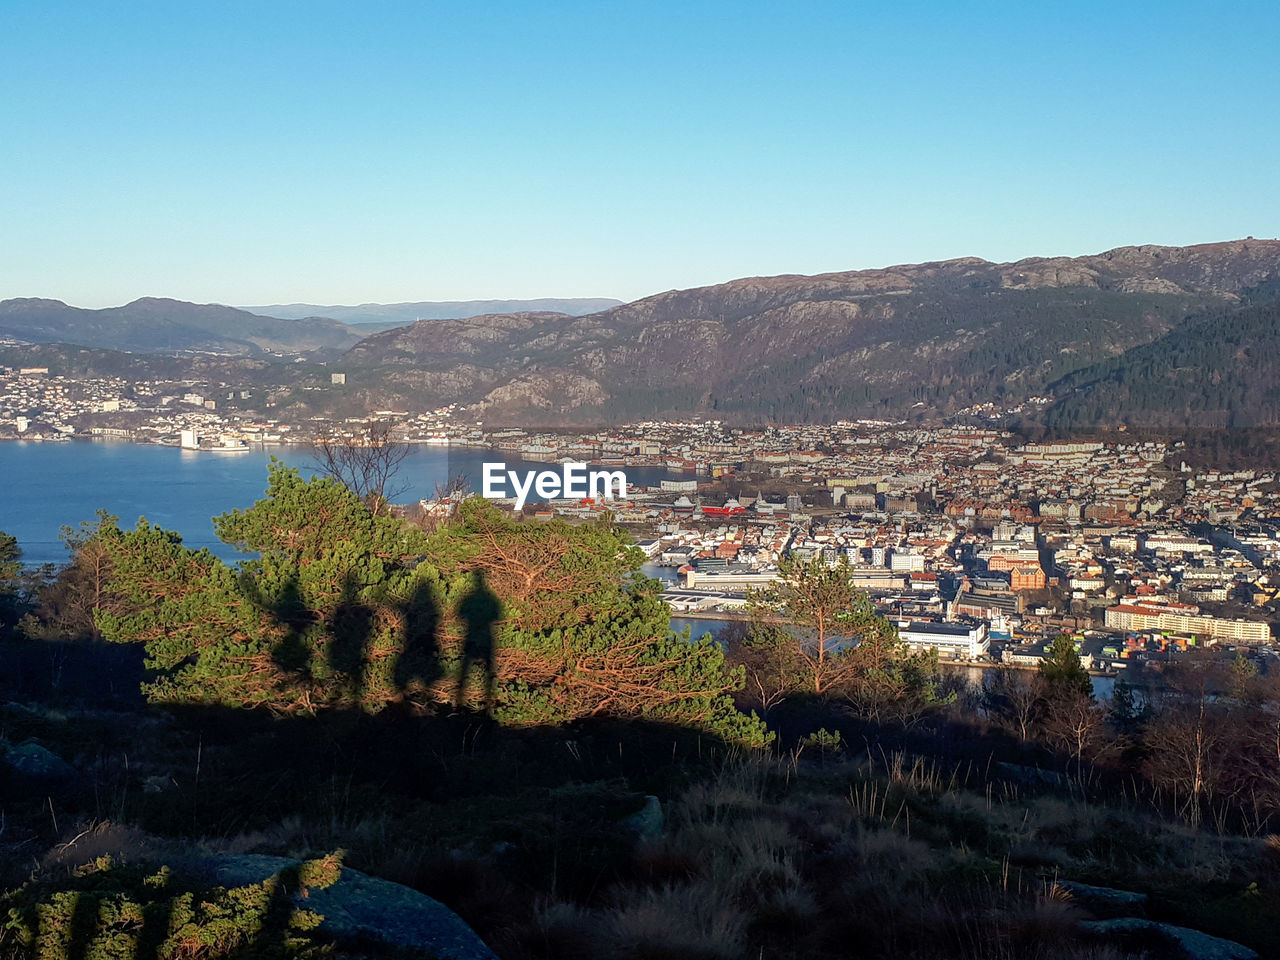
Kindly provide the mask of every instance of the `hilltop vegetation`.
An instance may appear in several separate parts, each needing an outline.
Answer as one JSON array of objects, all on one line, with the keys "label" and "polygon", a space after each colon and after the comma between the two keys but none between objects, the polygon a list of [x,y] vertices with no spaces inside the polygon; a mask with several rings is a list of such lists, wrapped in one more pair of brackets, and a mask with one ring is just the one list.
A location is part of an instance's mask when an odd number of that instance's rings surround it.
[{"label": "hilltop vegetation", "polygon": [[713,643],[671,636],[668,609],[657,595],[657,583],[637,574],[641,558],[622,533],[607,525],[520,524],[477,499],[466,502],[458,519],[430,535],[397,519],[375,514],[345,487],[329,479],[301,480],[296,470],[275,465],[266,498],[253,507],[214,518],[218,537],[255,556],[232,570],[206,550],[188,550],[176,535],[145,523],[127,532],[105,519],[89,545],[102,553],[111,573],[95,605],[94,624],[109,642],[142,643],[157,679],[145,687],[152,702],[270,708],[283,714],[346,707],[375,713],[395,703],[421,712],[440,705],[471,706],[510,726],[565,723],[603,712],[698,727],[732,742],[762,744],[764,730],[734,709],[728,693],[742,683]]},{"label": "hilltop vegetation", "polygon": [[276,366],[264,360],[247,357],[221,357],[209,355],[176,356],[140,353],[85,347],[64,343],[40,343],[36,344],[0,345],[0,365],[16,367],[26,366],[47,367],[51,375],[74,378],[119,377],[130,381],[153,380],[174,382],[209,377],[219,382],[246,383],[270,382],[286,373],[296,376],[290,368]]},{"label": "hilltop vegetation", "polygon": [[477,413],[515,420],[584,422],[699,413],[736,419],[765,417],[782,422],[804,422],[844,416],[902,415],[919,409],[947,413],[979,401],[1036,395],[1063,374],[1164,332],[1202,301],[1195,297],[1160,295],[1133,296],[1081,288],[1029,291],[930,293],[909,300],[900,294],[809,302],[798,285],[795,302],[774,310],[723,318],[659,318],[645,302],[589,319],[525,315],[428,322],[367,338],[344,358],[371,403],[413,402],[432,406],[449,394],[470,402]]}]

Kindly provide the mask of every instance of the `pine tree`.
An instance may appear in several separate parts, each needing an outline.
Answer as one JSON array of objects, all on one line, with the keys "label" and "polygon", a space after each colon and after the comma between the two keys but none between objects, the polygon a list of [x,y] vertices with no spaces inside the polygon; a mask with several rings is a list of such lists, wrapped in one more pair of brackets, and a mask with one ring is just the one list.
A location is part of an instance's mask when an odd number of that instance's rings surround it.
[{"label": "pine tree", "polygon": [[[891,659],[896,650],[896,630],[877,614],[868,594],[852,585],[852,570],[846,557],[833,566],[818,556],[808,559],[786,558],[779,563],[779,580],[751,598],[752,613],[758,618],[777,617],[799,630],[771,630],[768,636],[787,648],[785,654],[812,693],[821,695],[845,683],[872,666],[871,660]],[[855,650],[865,645],[857,656]]]},{"label": "pine tree", "polygon": [[863,715],[878,717],[886,713],[910,712],[938,700],[934,683],[937,673],[937,653],[909,654],[893,625],[877,613],[869,595],[852,584],[852,568],[844,556],[833,566],[817,555],[810,559],[784,559],[779,565],[779,580],[750,598],[755,623],[743,656],[751,666],[750,688],[763,700],[778,701],[788,692],[841,696]]},{"label": "pine tree", "polygon": [[[440,571],[446,611],[464,608],[474,590],[473,572],[482,571],[486,585],[502,600],[503,618],[497,628],[492,682],[495,717],[510,724],[557,724],[602,714],[637,717],[706,729],[734,742],[761,744],[769,738],[761,722],[736,710],[730,693],[743,685],[743,671],[728,664],[721,649],[707,635],[697,641],[671,632],[669,607],[661,600],[659,583],[639,573],[644,556],[608,518],[593,524],[571,525],[559,519],[543,523],[523,523],[477,498],[464,502],[457,521],[441,529],[432,539],[427,552]],[[465,644],[466,618],[453,617],[445,623],[446,642],[455,649]]]},{"label": "pine tree", "polygon": [[1142,720],[1143,710],[1139,705],[1132,685],[1123,677],[1118,677],[1114,684],[1108,716],[1109,723],[1122,733],[1132,733]]},{"label": "pine tree", "polygon": [[1063,633],[1055,638],[1039,666],[1040,675],[1045,684],[1047,697],[1051,700],[1083,698],[1089,700],[1093,699],[1091,678],[1083,666],[1071,635]]},{"label": "pine tree", "polygon": [[760,720],[737,711],[730,696],[744,681],[709,637],[697,642],[672,632],[658,583],[638,574],[643,556],[613,524],[521,523],[477,499],[464,503],[456,519],[430,535],[395,518],[374,511],[348,488],[330,478],[303,480],[295,470],[272,463],[267,496],[251,507],[214,518],[220,539],[254,555],[231,569],[209,551],[185,548],[179,536],[142,521],[130,532],[104,522],[95,538],[110,559],[109,601],[97,610],[96,623],[106,640],[145,643],[149,666],[159,677],[146,688],[151,700],[208,703],[292,712],[344,707],[376,711],[393,702],[484,708],[501,722],[520,725],[559,724],[599,715],[638,717],[708,730],[736,743],[761,744],[769,738]]},{"label": "pine tree", "polygon": [[0,531],[0,637],[17,621],[19,610],[19,578],[21,571],[21,552],[15,537]]}]

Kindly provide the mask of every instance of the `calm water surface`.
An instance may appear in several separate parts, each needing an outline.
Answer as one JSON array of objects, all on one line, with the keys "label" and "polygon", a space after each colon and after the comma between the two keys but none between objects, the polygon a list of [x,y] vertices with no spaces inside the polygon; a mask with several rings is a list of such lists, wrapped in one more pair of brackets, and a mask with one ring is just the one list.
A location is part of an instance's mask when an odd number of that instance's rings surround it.
[{"label": "calm water surface", "polygon": [[[240,555],[214,537],[211,517],[233,509],[249,507],[265,494],[268,462],[273,455],[308,476],[315,471],[312,455],[305,447],[289,445],[252,446],[248,452],[227,454],[127,442],[86,440],[61,443],[0,442],[0,529],[18,538],[27,565],[65,561],[66,552],[59,538],[60,527],[93,519],[98,508],[118,516],[123,527],[132,527],[142,515],[150,522],[180,533],[188,547],[207,547],[226,560]],[[460,474],[467,476],[473,489],[479,489],[483,461],[505,459],[499,454],[483,450],[417,444],[403,463],[395,484],[406,487],[395,499],[402,503],[433,496],[436,485]],[[660,468],[630,468],[626,470],[630,483],[645,485],[673,475]],[[510,469],[550,469],[552,465],[506,459]]]}]

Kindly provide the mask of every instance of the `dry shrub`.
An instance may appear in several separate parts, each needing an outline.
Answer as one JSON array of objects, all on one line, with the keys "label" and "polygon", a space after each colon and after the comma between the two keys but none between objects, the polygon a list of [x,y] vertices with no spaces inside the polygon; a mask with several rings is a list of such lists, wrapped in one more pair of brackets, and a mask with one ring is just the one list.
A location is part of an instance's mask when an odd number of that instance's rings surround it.
[{"label": "dry shrub", "polygon": [[186,853],[186,846],[150,834],[136,827],[104,820],[79,824],[65,835],[65,839],[54,846],[40,859],[40,873],[49,875],[70,874],[77,867],[108,857],[119,863],[136,864],[180,858]]},{"label": "dry shrub", "polygon": [[718,864],[731,865],[730,876],[736,879],[749,882],[758,882],[778,872],[791,858],[791,852],[797,845],[785,822],[777,818],[766,816],[756,816],[735,824],[729,833],[727,846],[716,851],[715,858]]},{"label": "dry shrub", "polygon": [[959,781],[959,767],[945,770],[934,761],[918,757],[910,757],[900,751],[895,751],[883,759],[889,784],[919,795],[935,795],[944,790],[955,789]]},{"label": "dry shrub", "polygon": [[1108,944],[1073,943],[1054,947],[1045,960],[1147,960],[1151,955],[1146,951],[1133,952]]},{"label": "dry shrub", "polygon": [[722,773],[713,781],[694,784],[673,804],[669,814],[669,820],[673,825],[707,823],[721,823],[734,820],[758,811],[764,805],[759,785],[753,782],[749,771],[735,772],[731,770]]},{"label": "dry shrub", "polygon": [[713,882],[699,881],[693,883],[656,889],[633,889],[623,893],[616,908],[606,916],[600,940],[601,955],[622,960],[728,960],[741,955],[745,945],[748,917],[723,887]]},{"label": "dry shrub", "polygon": [[927,871],[940,868],[944,864],[945,854],[930,848],[928,844],[911,838],[893,829],[874,829],[860,826],[852,836],[832,850],[833,855],[845,859],[853,870],[860,874],[876,876],[894,875],[902,881],[917,879]]},{"label": "dry shrub", "polygon": [[654,886],[662,886],[686,882],[699,875],[704,867],[708,848],[701,843],[693,842],[686,833],[668,840],[640,845],[636,851],[634,862],[637,875],[640,879]]},{"label": "dry shrub", "polygon": [[785,816],[789,828],[793,836],[815,848],[824,849],[846,836],[855,821],[848,801],[839,795],[808,798],[802,803],[794,801],[778,809],[781,816]]},{"label": "dry shrub", "polygon": [[798,878],[784,886],[765,892],[755,900],[751,928],[754,933],[775,937],[797,937],[808,932],[812,925],[821,915],[821,908],[810,887]]},{"label": "dry shrub", "polygon": [[1012,844],[1009,850],[1008,859],[1011,864],[1022,867],[1034,867],[1046,869],[1067,870],[1075,863],[1074,859],[1068,851],[1056,845],[1040,841],[1024,840]]},{"label": "dry shrub", "polygon": [[419,845],[406,844],[400,847],[382,852],[374,857],[362,861],[368,873],[401,884],[421,889],[424,875],[428,867],[429,853]]},{"label": "dry shrub", "polygon": [[534,908],[525,889],[493,857],[474,857],[455,851],[448,852],[407,844],[400,851],[383,851],[376,860],[351,864],[373,875],[413,888],[445,904],[457,913],[483,937],[489,937],[492,932],[526,927],[534,915]]},{"label": "dry shrub", "polygon": [[1090,843],[1113,827],[1109,821],[1114,812],[1096,805],[1053,797],[1039,797],[1030,804],[1029,826],[1035,838],[1048,842],[1080,844]]},{"label": "dry shrub", "polygon": [[490,944],[507,960],[543,960],[593,960],[600,955],[597,951],[597,942],[600,931],[600,919],[597,913],[571,903],[557,902],[545,905],[538,910],[533,922],[526,927],[509,930],[502,941]]},{"label": "dry shrub", "polygon": [[244,832],[224,839],[207,841],[201,846],[211,854],[230,855],[239,855],[256,852],[291,853],[301,846],[305,846],[307,832],[300,817],[292,816],[283,819],[279,824],[262,830]]},{"label": "dry shrub", "polygon": [[490,943],[506,960],[594,960],[607,957],[611,960],[737,960],[746,948],[748,918],[723,889],[707,880],[656,888],[627,887],[616,891],[613,906],[595,909],[560,901],[542,905],[530,923],[509,927]]},{"label": "dry shrub", "polygon": [[1029,902],[1024,902],[1010,911],[1008,918],[1011,944],[1020,951],[1022,956],[1044,955],[1047,951],[1073,939],[1078,935],[1078,923],[1084,916],[1071,901],[1059,898],[1038,896]]}]

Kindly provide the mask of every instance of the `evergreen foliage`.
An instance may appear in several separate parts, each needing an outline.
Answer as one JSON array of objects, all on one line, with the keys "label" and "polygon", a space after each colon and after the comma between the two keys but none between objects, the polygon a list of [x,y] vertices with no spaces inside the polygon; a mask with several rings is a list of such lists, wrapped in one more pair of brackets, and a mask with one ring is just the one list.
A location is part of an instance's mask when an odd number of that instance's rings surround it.
[{"label": "evergreen foliage", "polygon": [[[760,744],[768,738],[761,722],[736,711],[729,693],[743,684],[742,669],[729,667],[720,648],[707,635],[699,640],[671,632],[669,607],[660,598],[660,583],[640,574],[643,556],[626,533],[607,520],[576,527],[558,519],[543,523],[523,523],[477,498],[463,503],[459,518],[433,535],[428,552],[443,578],[445,609],[461,609],[446,627],[456,633],[473,631],[477,572],[502,601],[502,618],[488,683],[496,685],[496,717],[509,724],[561,723],[598,715],[640,717],[710,730],[733,742]],[[474,638],[454,636],[453,645],[474,645]],[[483,661],[486,651],[471,649],[468,660]],[[459,691],[463,693],[472,677],[458,676]]]},{"label": "evergreen foliage", "polygon": [[1249,428],[1280,423],[1280,320],[1280,301],[1263,302],[1192,317],[1160,338],[1072,373],[1053,386],[1062,399],[1048,410],[1045,422],[1052,431],[1063,434],[1100,424],[1156,427]]},{"label": "evergreen foliage", "polygon": [[34,609],[22,622],[23,633],[30,638],[51,639],[56,638],[101,639],[94,617],[94,611],[107,605],[106,589],[110,573],[109,555],[97,533],[105,527],[118,525],[118,519],[104,510],[99,510],[94,521],[82,522],[78,528],[63,526],[60,537],[69,550],[69,562],[60,569],[49,565],[40,571],[38,586],[34,594]]},{"label": "evergreen foliage", "polygon": [[0,637],[16,622],[19,606],[19,577],[21,570],[21,553],[16,538],[0,530]]},{"label": "evergreen foliage", "polygon": [[1146,708],[1138,701],[1133,685],[1123,677],[1118,677],[1115,682],[1108,714],[1108,721],[1121,735],[1131,735],[1139,731],[1146,718]]},{"label": "evergreen foliage", "polygon": [[143,522],[128,532],[106,519],[95,537],[110,560],[109,594],[95,612],[95,623],[108,641],[144,643],[156,679],[146,687],[151,700],[298,711],[340,706],[375,712],[396,701],[424,710],[449,704],[485,710],[507,725],[560,724],[591,716],[641,717],[704,729],[736,742],[760,744],[768,738],[761,722],[737,712],[730,695],[744,680],[711,640],[673,634],[657,582],[638,574],[642,556],[613,524],[521,523],[476,499],[465,504],[458,518],[430,536],[394,517],[374,514],[351,490],[328,478],[303,480],[295,470],[272,464],[267,496],[252,507],[214,518],[220,539],[256,556],[231,569],[207,550],[189,550],[177,535]]},{"label": "evergreen foliage", "polygon": [[107,856],[81,868],[68,880],[31,882],[1,897],[0,909],[8,918],[0,932],[0,954],[9,960],[133,960],[145,956],[190,960],[302,960],[338,956],[314,932],[324,917],[292,905],[293,892],[330,887],[339,877],[333,856],[303,863],[299,867],[256,884],[230,888],[196,886],[177,882],[167,867],[151,874],[116,864]]},{"label": "evergreen foliage", "polygon": [[1056,636],[1039,665],[1039,674],[1044,683],[1046,697],[1050,699],[1093,699],[1091,680],[1078,655],[1074,640],[1066,633]]},{"label": "evergreen foliage", "polygon": [[852,569],[844,556],[833,566],[817,555],[810,559],[786,558],[779,563],[779,580],[750,598],[754,622],[744,645],[751,686],[764,707],[793,692],[806,692],[822,696],[835,694],[847,699],[864,713],[874,717],[887,707],[910,708],[935,701],[936,653],[910,654],[892,624],[877,613],[869,595],[852,584]]}]

